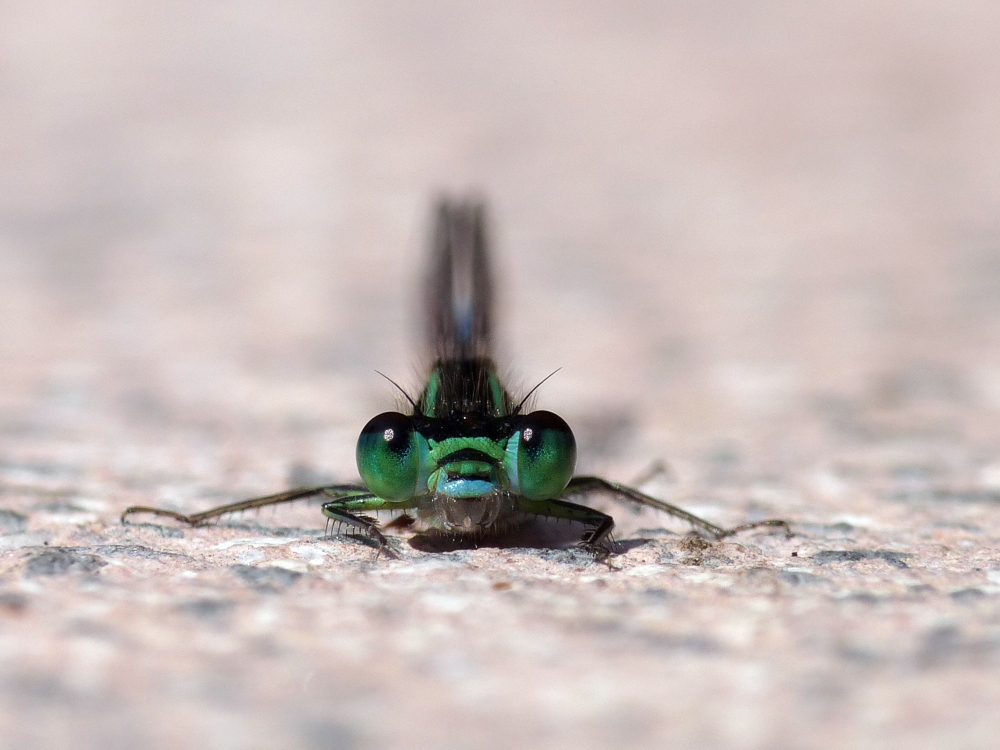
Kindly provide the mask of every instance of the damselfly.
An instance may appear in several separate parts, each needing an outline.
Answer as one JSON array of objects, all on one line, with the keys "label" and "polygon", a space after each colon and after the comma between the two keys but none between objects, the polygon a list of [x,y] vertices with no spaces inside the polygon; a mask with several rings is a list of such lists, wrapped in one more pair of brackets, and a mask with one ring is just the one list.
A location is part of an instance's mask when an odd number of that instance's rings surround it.
[{"label": "damselfly", "polygon": [[414,399],[405,393],[411,413],[385,412],[371,419],[363,429],[356,445],[356,460],[362,483],[307,487],[225,505],[191,515],[160,508],[140,506],[128,508],[121,518],[143,513],[169,517],[196,527],[226,514],[320,496],[323,514],[343,530],[364,536],[382,551],[388,544],[383,527],[368,514],[396,510],[398,528],[419,522],[430,531],[462,545],[475,546],[500,540],[539,518],[576,522],[582,531],[577,544],[604,558],[611,549],[612,516],[575,501],[601,494],[658,510],[684,520],[715,540],[761,526],[789,528],[784,520],[764,520],[727,529],[625,485],[594,476],[575,476],[576,443],[569,425],[553,412],[524,410],[533,391],[517,401],[500,381],[492,356],[493,293],[483,205],[475,201],[453,202],[445,200],[438,205],[427,294],[427,336],[433,362],[424,390]]}]

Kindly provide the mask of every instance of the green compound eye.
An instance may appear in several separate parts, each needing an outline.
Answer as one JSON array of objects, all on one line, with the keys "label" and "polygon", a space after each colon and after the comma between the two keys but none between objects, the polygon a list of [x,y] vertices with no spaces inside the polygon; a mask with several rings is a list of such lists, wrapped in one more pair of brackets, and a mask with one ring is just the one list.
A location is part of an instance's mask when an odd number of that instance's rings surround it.
[{"label": "green compound eye", "polygon": [[360,475],[367,488],[378,497],[387,500],[404,500],[412,497],[416,494],[421,472],[422,455],[421,445],[426,446],[426,442],[415,430],[410,418],[398,412],[385,412],[371,419],[363,429],[357,443],[356,458]]},{"label": "green compound eye", "polygon": [[556,414],[546,411],[535,411],[518,420],[518,431],[511,440],[517,442],[513,447],[515,454],[508,471],[521,494],[531,500],[546,500],[558,496],[565,488],[574,474],[576,455],[576,446],[573,434],[567,423]]}]

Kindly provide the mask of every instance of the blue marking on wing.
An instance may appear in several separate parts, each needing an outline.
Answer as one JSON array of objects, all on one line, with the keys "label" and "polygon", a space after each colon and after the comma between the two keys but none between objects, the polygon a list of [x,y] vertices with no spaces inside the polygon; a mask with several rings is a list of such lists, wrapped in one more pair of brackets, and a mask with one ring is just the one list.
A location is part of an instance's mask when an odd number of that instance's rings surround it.
[{"label": "blue marking on wing", "polygon": [[463,344],[470,343],[473,335],[474,321],[473,306],[468,302],[464,304],[455,304],[453,307],[453,318],[457,340]]}]

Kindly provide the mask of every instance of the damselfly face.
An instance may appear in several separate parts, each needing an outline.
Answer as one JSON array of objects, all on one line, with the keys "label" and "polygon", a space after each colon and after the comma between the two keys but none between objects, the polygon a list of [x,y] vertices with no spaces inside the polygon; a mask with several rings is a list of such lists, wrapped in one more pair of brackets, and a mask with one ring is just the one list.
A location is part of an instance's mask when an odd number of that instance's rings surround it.
[{"label": "damselfly face", "polygon": [[[561,417],[545,410],[520,415],[518,407],[510,408],[511,399],[492,372],[492,364],[486,360],[463,363],[466,377],[455,379],[455,364],[438,362],[411,416],[389,411],[372,418],[362,431],[356,449],[358,469],[365,486],[378,497],[401,501],[425,495],[431,498],[438,496],[475,501],[502,493],[537,500],[547,500],[561,494],[572,477],[576,459],[576,444],[571,429]],[[475,389],[476,381],[485,385]]]}]

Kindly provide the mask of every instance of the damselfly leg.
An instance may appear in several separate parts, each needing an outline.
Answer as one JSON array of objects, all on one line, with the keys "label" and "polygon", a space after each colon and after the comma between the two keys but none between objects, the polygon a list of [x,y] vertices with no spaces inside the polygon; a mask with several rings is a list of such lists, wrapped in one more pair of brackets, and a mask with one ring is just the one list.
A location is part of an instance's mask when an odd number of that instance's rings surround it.
[{"label": "damselfly leg", "polygon": [[350,484],[340,484],[297,489],[220,506],[199,513],[187,515],[167,509],[145,506],[133,506],[122,512],[121,522],[126,524],[126,518],[139,514],[145,514],[170,518],[195,527],[201,526],[227,515],[322,496],[333,498],[322,505],[323,513],[343,529],[355,531],[369,539],[380,549],[387,547],[387,541],[375,520],[356,514],[384,510],[403,510],[411,505],[404,503],[392,503],[377,497],[362,485]]}]

